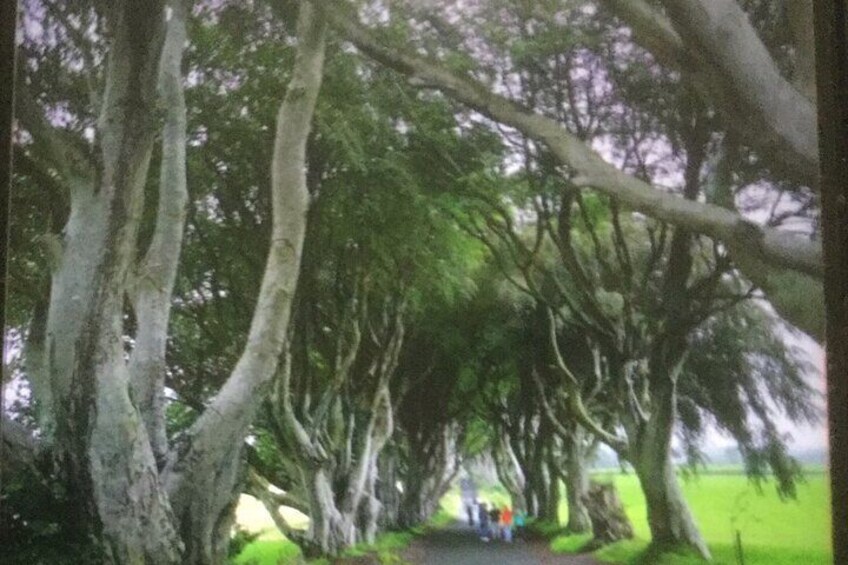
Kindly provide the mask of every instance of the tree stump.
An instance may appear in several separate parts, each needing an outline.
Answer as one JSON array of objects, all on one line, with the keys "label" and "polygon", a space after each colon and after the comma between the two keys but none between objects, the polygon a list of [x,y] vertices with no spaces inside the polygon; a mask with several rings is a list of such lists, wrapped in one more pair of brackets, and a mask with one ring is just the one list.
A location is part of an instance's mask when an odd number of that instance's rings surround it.
[{"label": "tree stump", "polygon": [[590,544],[592,550],[607,544],[624,539],[632,539],[634,535],[632,525],[626,515],[614,484],[604,484],[592,482],[583,498],[586,507],[591,521],[594,537]]}]

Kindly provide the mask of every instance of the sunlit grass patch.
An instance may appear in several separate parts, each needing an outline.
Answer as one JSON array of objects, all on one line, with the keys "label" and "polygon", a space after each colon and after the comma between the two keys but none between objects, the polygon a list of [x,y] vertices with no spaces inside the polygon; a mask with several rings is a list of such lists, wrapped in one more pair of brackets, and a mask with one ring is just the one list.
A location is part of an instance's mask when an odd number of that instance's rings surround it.
[{"label": "sunlit grass patch", "polygon": [[414,538],[414,534],[410,532],[386,532],[377,536],[373,544],[358,544],[344,551],[342,555],[346,557],[359,557],[374,553],[381,554],[385,554],[401,550],[407,547]]},{"label": "sunlit grass patch", "polygon": [[269,565],[292,564],[297,563],[301,561],[301,552],[299,546],[288,540],[283,538],[267,540],[262,539],[256,540],[248,544],[244,549],[232,562],[235,565]]},{"label": "sunlit grass patch", "polygon": [[544,538],[554,538],[562,536],[567,536],[562,525],[549,521],[541,521],[530,518],[528,521],[528,528],[533,532]]},{"label": "sunlit grass patch", "polygon": [[[241,494],[236,510],[236,523],[243,529],[252,532],[278,532],[275,524],[267,510],[261,502],[252,496]],[[279,512],[294,529],[307,529],[310,518],[297,510],[289,507],[281,506]],[[281,539],[283,535],[279,534],[276,539]]]},{"label": "sunlit grass patch", "polygon": [[[231,562],[235,565],[294,565],[304,562],[300,551],[296,544],[286,539],[275,527],[265,508],[252,497],[243,496],[237,511],[237,519],[239,526],[245,530],[260,534],[256,540],[246,545],[243,551]],[[441,499],[438,510],[427,523],[403,532],[386,532],[379,534],[373,544],[358,544],[343,552],[342,557],[354,558],[369,555],[375,556],[382,565],[400,565],[404,563],[401,554],[416,537],[424,534],[433,529],[443,528],[464,517],[460,492],[456,489],[452,489]],[[292,523],[304,528],[308,526],[308,517],[286,508],[281,508],[281,513]],[[486,500],[501,504],[505,503],[509,500],[503,489],[493,489]],[[330,561],[326,559],[308,561],[309,565],[329,565]]]},{"label": "sunlit grass patch", "polygon": [[567,534],[554,537],[551,541],[550,548],[555,553],[578,553],[592,540],[593,536],[590,534],[584,534],[570,535]]},{"label": "sunlit grass patch", "polygon": [[634,560],[645,552],[649,543],[641,539],[626,540],[605,546],[592,554],[601,562],[629,564],[634,562]]},{"label": "sunlit grass patch", "polygon": [[[821,565],[831,562],[829,496],[827,478],[817,469],[809,473],[805,482],[798,486],[798,499],[782,502],[776,493],[773,483],[765,483],[760,493],[740,471],[723,468],[714,473],[711,468],[701,475],[680,481],[682,488],[700,529],[713,554],[714,563],[721,565],[735,565],[737,561],[734,544],[737,529],[741,534],[745,565]],[[633,523],[636,539],[617,543],[600,549],[592,555],[602,562],[635,565],[647,564],[668,565],[686,565],[704,562],[697,557],[672,554],[657,555],[646,553],[650,537],[645,501],[635,475],[603,472],[594,478],[615,483],[628,516]],[[551,549],[561,552],[573,552],[569,538],[554,538]],[[561,520],[567,520],[567,505],[563,502],[560,509]]]},{"label": "sunlit grass patch", "polygon": [[440,510],[457,518],[461,517],[463,513],[461,496],[458,489],[452,489],[440,500]]},{"label": "sunlit grass patch", "polygon": [[[658,554],[650,550],[647,541],[639,539],[619,542],[605,547],[595,552],[593,556],[601,562],[625,565],[703,565],[704,561],[699,557],[690,553],[666,553]],[[828,565],[832,562],[829,552],[801,549],[790,549],[783,547],[756,546],[742,549],[745,565]],[[731,545],[721,544],[710,544],[714,565],[736,565],[738,562],[735,548]]]}]

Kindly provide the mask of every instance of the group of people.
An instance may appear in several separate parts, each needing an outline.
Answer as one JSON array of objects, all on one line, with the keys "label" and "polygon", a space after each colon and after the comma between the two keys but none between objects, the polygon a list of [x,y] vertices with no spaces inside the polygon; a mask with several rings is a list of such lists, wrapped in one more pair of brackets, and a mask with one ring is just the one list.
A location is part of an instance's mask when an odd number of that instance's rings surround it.
[{"label": "group of people", "polygon": [[469,526],[476,528],[483,542],[502,539],[507,542],[512,542],[514,537],[521,538],[527,515],[520,511],[516,512],[506,505],[499,509],[494,503],[490,509],[486,503],[475,500],[465,505]]}]

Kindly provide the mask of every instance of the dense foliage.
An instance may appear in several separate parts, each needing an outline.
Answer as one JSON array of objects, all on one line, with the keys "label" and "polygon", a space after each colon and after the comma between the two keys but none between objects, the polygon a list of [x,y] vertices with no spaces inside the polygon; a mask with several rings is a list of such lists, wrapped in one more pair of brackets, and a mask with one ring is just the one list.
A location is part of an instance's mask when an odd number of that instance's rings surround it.
[{"label": "dense foliage", "polygon": [[[801,473],[778,422],[816,423],[819,411],[810,368],[767,302],[789,321],[819,337],[821,313],[808,305],[819,296],[815,186],[805,174],[810,155],[795,155],[796,175],[781,165],[787,141],[774,134],[760,144],[740,129],[727,96],[757,96],[732,82],[713,80],[726,63],[705,44],[685,64],[671,54],[683,35],[652,2],[659,28],[644,30],[618,2],[477,2],[397,2],[390,6],[337,2],[158,2],[135,31],[131,3],[25,1],[16,161],[8,339],[18,349],[3,386],[13,394],[4,423],[2,518],[5,554],[15,562],[61,562],[62,554],[117,563],[216,563],[225,558],[236,503],[243,492],[259,498],[283,533],[310,555],[334,555],[383,531],[413,527],[427,520],[456,477],[475,461],[490,462],[515,505],[541,520],[559,521],[560,484],[564,484],[572,533],[592,531],[585,495],[590,465],[604,444],[638,477],[656,547],[684,545],[710,556],[678,481],[675,443],[692,469],[703,462],[703,438],[713,428],[736,440],[749,477],[759,485],[773,474],[780,497],[794,498]],[[741,23],[787,80],[803,80],[803,48],[775,3],[720,0],[744,11]],[[309,517],[305,531],[278,511],[282,505]]]}]

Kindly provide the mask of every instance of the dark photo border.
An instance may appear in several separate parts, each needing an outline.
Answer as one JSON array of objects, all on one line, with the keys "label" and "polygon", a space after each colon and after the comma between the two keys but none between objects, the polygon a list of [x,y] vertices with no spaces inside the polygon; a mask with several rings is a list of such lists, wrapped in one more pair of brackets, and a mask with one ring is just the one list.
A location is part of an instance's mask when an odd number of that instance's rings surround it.
[{"label": "dark photo border", "polygon": [[830,453],[831,501],[834,564],[848,564],[848,104],[848,0],[815,0],[817,79],[822,212],[821,217],[824,240],[827,354],[827,394]]},{"label": "dark photo border", "polygon": [[[16,60],[16,29],[18,0],[0,0],[0,328],[6,328],[7,280],[7,252],[9,248],[9,225],[10,211],[9,207],[11,187],[12,161],[12,131],[14,108],[14,91]],[[0,355],[0,361],[5,358],[5,340],[0,340]],[[3,408],[2,386],[0,386],[0,412]],[[4,457],[2,440],[0,442],[0,461]],[[3,479],[0,473],[0,487]]]}]

